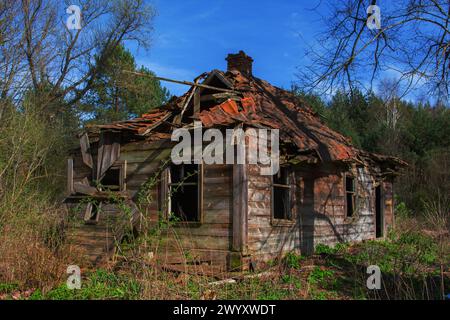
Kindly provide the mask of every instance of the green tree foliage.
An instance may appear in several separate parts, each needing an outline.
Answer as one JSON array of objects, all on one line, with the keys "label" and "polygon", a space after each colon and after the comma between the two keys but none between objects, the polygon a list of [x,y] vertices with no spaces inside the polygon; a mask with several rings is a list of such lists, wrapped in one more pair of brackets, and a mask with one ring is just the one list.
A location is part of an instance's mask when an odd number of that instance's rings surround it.
[{"label": "green tree foliage", "polygon": [[401,201],[405,202],[412,211],[418,213],[423,209],[424,202],[439,198],[447,199],[450,192],[450,109],[442,104],[431,105],[430,103],[413,103],[402,100],[395,96],[383,99],[372,92],[365,94],[357,90],[350,93],[340,91],[333,95],[329,101],[325,101],[318,95],[305,93],[294,88],[294,92],[316,111],[327,125],[351,139],[354,145],[367,151],[397,156],[408,162],[409,166],[405,171],[403,175],[398,178],[395,189]]},{"label": "green tree foliage", "polygon": [[[31,92],[18,110],[12,105],[4,115],[0,128],[0,228],[5,217],[30,213],[30,207],[40,202],[50,199],[54,200],[61,196],[61,186],[64,182],[64,175],[61,174],[65,167],[64,156],[70,147],[66,128],[63,118],[55,119],[48,121],[36,107],[33,103]],[[0,104],[6,102],[0,100]]]},{"label": "green tree foliage", "polygon": [[[100,123],[123,120],[142,115],[144,113],[153,108],[158,107],[168,100],[169,96],[168,90],[160,85],[159,81],[153,78],[154,74],[144,66],[137,69],[134,57],[127,49],[122,46],[118,46],[103,64],[99,71],[99,75],[95,81],[84,102],[84,110],[87,114],[91,122]],[[123,72],[123,70],[134,71],[144,74],[148,76],[138,76],[134,74]],[[100,64],[98,58],[96,63]]]},{"label": "green tree foliage", "polygon": [[22,103],[17,107],[17,111],[30,114],[34,114],[42,124],[57,129],[61,141],[66,147],[66,151],[74,146],[76,133],[79,129],[81,124],[80,115],[80,109],[79,104],[69,105],[65,99],[61,97],[55,98],[53,96],[55,88],[48,82],[44,82],[35,89],[31,88],[25,92]]}]

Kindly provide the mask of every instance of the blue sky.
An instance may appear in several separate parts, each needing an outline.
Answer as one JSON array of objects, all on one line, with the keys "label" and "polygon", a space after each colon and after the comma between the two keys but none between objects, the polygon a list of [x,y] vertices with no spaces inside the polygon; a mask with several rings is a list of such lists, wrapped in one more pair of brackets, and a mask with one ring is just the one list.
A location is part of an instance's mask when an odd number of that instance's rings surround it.
[{"label": "blue sky", "polygon": [[[144,65],[160,76],[183,80],[191,80],[203,72],[215,69],[226,69],[225,55],[243,50],[254,59],[253,70],[254,75],[281,87],[289,88],[295,77],[296,67],[306,63],[303,56],[307,45],[312,43],[316,34],[320,31],[321,23],[318,16],[311,11],[317,1],[285,1],[263,0],[258,1],[216,0],[153,0],[151,2],[157,10],[151,47],[148,51],[132,49],[138,65]],[[172,94],[179,95],[187,90],[186,86],[163,82]]]}]

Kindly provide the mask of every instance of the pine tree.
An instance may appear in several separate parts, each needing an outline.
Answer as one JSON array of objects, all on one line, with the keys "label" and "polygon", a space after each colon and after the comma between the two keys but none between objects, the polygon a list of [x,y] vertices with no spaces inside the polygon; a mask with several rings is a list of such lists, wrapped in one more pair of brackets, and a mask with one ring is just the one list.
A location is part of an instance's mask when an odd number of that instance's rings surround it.
[{"label": "pine tree", "polygon": [[[158,107],[167,101],[170,95],[167,89],[161,86],[160,82],[152,77],[154,75],[151,71],[144,67],[137,68],[134,57],[127,49],[122,46],[118,46],[111,54],[107,60],[103,62],[96,60],[97,65],[102,63],[99,75],[84,101],[84,111],[89,122],[102,123],[124,120],[139,116],[153,108]],[[136,71],[149,76],[137,76],[123,71]]]}]

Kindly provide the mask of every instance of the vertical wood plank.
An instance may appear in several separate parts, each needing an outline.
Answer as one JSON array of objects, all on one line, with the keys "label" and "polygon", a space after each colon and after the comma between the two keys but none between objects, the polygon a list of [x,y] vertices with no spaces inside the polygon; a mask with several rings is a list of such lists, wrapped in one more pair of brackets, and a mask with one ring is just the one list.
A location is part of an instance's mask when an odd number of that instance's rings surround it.
[{"label": "vertical wood plank", "polygon": [[74,175],[73,168],[73,159],[71,158],[69,158],[67,164],[67,191],[69,195],[73,194],[74,192],[74,183],[73,179]]},{"label": "vertical wood plank", "polygon": [[198,209],[199,219],[200,223],[204,223],[203,202],[204,182],[204,175],[203,164],[201,164],[198,166],[199,170],[199,174],[198,172],[199,177],[198,182]]},{"label": "vertical wood plank", "polygon": [[289,196],[289,208],[290,220],[296,220],[296,209],[295,211],[296,205],[296,200],[297,188],[295,171],[294,170],[290,170],[288,184],[290,185]]},{"label": "vertical wood plank", "polygon": [[80,149],[82,154],[83,162],[84,163],[90,168],[92,169],[93,167],[93,160],[91,152],[90,144],[89,140],[88,135],[89,134],[85,133],[80,137]]},{"label": "vertical wood plank", "polygon": [[194,115],[200,112],[200,92],[199,88],[197,88],[195,89],[194,98],[194,109],[193,113]]},{"label": "vertical wood plank", "polygon": [[160,196],[158,209],[161,213],[164,218],[167,219],[170,208],[168,208],[169,198],[169,167],[166,167],[161,173],[160,190],[159,194]]},{"label": "vertical wood plank", "polygon": [[246,166],[242,164],[235,164],[233,167],[233,218],[232,235],[232,249],[235,251],[239,251],[245,254],[246,252],[248,235],[247,237],[248,209],[248,183],[246,170]]},{"label": "vertical wood plank", "polygon": [[120,190],[123,191],[127,190],[126,189],[127,170],[127,160],[124,160],[122,165],[121,168],[120,186]]}]

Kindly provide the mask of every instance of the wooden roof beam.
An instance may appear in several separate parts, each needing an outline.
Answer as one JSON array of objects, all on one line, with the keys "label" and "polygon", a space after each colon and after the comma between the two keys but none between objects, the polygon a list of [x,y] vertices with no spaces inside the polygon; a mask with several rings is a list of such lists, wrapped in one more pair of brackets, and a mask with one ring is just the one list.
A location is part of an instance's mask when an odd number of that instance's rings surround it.
[{"label": "wooden roof beam", "polygon": [[216,87],[198,83],[196,83],[188,81],[176,80],[162,77],[154,76],[138,72],[126,70],[122,70],[123,72],[140,76],[151,77],[158,80],[176,83],[186,85],[197,87],[214,90],[222,92],[225,92],[239,94],[240,92],[238,91],[227,89]]}]

